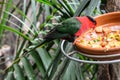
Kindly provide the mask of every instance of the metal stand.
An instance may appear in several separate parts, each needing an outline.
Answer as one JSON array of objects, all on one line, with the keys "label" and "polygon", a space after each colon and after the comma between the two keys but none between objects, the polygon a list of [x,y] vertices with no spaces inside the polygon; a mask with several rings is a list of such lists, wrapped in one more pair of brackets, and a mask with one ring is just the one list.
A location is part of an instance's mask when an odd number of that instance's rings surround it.
[{"label": "metal stand", "polygon": [[68,58],[75,61],[82,63],[96,64],[109,64],[116,63],[120,62],[120,59],[109,60],[105,60],[99,61],[101,60],[97,61],[99,60],[83,60],[76,58],[72,56],[71,55],[79,53],[80,54],[87,57],[98,58],[102,58],[100,59],[104,58],[108,59],[106,58],[116,57],[120,57],[120,54],[116,54],[104,55],[91,55],[80,52],[76,51],[74,51],[67,53],[64,51],[64,46],[63,48],[65,41],[64,39],[61,44],[61,49],[64,55]]}]

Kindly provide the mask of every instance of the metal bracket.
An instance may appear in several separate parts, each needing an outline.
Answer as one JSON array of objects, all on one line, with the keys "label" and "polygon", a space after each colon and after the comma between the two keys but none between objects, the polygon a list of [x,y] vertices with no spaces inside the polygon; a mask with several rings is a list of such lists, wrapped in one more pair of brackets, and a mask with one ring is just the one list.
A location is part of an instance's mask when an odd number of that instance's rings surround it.
[{"label": "metal bracket", "polygon": [[119,53],[117,54],[103,55],[93,55],[89,54],[91,55],[83,53],[78,51],[74,51],[67,53],[64,51],[64,46],[63,48],[65,41],[64,39],[61,44],[61,50],[66,57],[74,61],[82,63],[96,64],[106,64],[119,63],[120,61],[120,59],[108,60],[84,60],[76,58],[70,55],[72,55],[78,53],[82,55],[87,57],[98,58],[107,58],[116,57],[120,57],[120,54]]}]

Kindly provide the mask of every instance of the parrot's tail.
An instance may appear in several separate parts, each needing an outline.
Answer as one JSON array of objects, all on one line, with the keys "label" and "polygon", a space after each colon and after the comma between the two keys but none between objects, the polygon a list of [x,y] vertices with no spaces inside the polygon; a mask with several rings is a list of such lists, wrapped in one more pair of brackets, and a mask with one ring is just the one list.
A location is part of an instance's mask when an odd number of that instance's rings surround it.
[{"label": "parrot's tail", "polygon": [[44,40],[40,43],[34,47],[35,49],[39,47],[42,47],[45,43],[49,42],[49,41],[45,39],[46,40]]},{"label": "parrot's tail", "polygon": [[49,41],[45,39],[46,40],[44,40],[33,48],[27,51],[27,53],[28,53],[34,50],[39,47],[40,48],[45,44],[48,42],[49,42]]}]

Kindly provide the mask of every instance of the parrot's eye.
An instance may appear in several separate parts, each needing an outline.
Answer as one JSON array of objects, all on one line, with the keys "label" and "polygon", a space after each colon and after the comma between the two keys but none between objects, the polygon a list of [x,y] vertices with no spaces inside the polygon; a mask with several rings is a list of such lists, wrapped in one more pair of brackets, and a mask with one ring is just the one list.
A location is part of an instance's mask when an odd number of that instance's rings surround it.
[{"label": "parrot's eye", "polygon": [[96,26],[96,20],[89,16],[87,16],[89,20],[91,20]]}]

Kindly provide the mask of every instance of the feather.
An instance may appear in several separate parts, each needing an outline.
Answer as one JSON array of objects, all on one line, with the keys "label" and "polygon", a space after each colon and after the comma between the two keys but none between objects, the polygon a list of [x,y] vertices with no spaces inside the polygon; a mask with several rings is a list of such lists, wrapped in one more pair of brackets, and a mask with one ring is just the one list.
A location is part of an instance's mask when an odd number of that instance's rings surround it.
[{"label": "feather", "polygon": [[76,17],[81,23],[82,24],[78,32],[75,33],[75,36],[79,36],[87,30],[91,28],[95,28],[96,22],[95,20],[90,17],[86,16],[82,17]]}]

